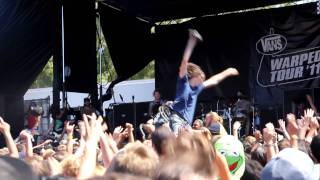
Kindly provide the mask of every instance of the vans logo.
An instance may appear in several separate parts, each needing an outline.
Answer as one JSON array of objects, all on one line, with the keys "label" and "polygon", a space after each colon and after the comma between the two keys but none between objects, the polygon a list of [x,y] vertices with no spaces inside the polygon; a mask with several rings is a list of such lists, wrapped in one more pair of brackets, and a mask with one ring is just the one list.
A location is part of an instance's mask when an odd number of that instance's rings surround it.
[{"label": "vans logo", "polygon": [[283,36],[279,34],[272,34],[262,37],[261,40],[260,38],[256,44],[256,49],[260,54],[267,55],[272,55],[277,54],[284,50],[286,48],[287,42],[286,38]]}]

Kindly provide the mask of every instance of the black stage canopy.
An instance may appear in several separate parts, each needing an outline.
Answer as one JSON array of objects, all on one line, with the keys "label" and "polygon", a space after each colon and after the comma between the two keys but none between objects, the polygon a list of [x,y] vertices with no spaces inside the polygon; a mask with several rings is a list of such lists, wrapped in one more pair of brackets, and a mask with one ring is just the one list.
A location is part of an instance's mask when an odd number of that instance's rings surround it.
[{"label": "black stage canopy", "polygon": [[208,15],[226,12],[260,7],[282,3],[295,2],[291,0],[225,0],[221,1],[205,0],[134,0],[104,0],[102,3],[118,9],[128,14],[139,17],[146,20],[150,22],[154,22],[175,19],[191,17],[199,17],[204,15]]}]

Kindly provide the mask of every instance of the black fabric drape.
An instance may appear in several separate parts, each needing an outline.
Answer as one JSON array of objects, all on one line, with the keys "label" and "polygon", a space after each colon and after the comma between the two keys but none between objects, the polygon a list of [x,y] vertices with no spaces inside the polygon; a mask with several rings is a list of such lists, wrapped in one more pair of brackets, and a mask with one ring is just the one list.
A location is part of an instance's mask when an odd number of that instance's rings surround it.
[{"label": "black fabric drape", "polygon": [[146,66],[152,60],[152,53],[153,45],[150,43],[151,39],[151,25],[149,23],[141,21],[130,15],[110,8],[102,4],[99,5],[99,10],[102,28],[109,50],[111,57],[119,79],[123,80],[128,78],[132,76],[138,72]]},{"label": "black fabric drape", "polygon": [[67,91],[76,92],[81,92],[95,94],[97,93],[97,72],[96,49],[96,23],[95,2],[91,0],[73,1],[67,0],[63,1],[64,12],[65,54],[65,67],[70,70],[69,75],[66,73],[66,77],[65,86]]},{"label": "black fabric drape", "polygon": [[[56,29],[58,4],[56,0],[0,0],[0,114],[11,126],[13,137],[16,137],[24,126],[24,115],[23,96],[24,94],[41,71],[51,56],[53,52],[54,41],[55,37],[54,28]],[[0,141],[0,146],[4,145],[4,140],[2,137]]]},{"label": "black fabric drape", "polygon": [[56,1],[52,0],[2,0],[0,3],[0,60],[0,94],[18,94],[23,95],[43,68],[52,54],[54,34],[53,32],[55,19],[54,12],[57,10]]}]

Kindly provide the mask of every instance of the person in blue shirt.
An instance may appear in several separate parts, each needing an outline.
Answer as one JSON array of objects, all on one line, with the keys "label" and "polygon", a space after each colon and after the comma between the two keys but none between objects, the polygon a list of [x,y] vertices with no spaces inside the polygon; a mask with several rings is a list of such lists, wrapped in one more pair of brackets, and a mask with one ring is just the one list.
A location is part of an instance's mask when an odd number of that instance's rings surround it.
[{"label": "person in blue shirt", "polygon": [[186,48],[183,57],[179,70],[179,75],[177,81],[175,101],[170,106],[174,113],[170,116],[170,124],[171,128],[176,135],[181,128],[191,128],[191,126],[193,119],[196,106],[197,98],[201,91],[206,88],[217,85],[223,80],[228,77],[237,75],[240,73],[234,68],[228,68],[221,72],[217,74],[212,76],[206,80],[205,74],[199,66],[193,63],[188,62],[190,57],[197,40],[201,39],[200,34],[195,30],[190,30],[190,37]]}]

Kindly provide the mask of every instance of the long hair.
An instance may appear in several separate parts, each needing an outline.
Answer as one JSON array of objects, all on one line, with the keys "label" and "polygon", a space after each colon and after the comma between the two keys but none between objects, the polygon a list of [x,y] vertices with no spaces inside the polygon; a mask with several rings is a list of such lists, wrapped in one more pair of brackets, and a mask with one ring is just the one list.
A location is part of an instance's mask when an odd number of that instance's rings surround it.
[{"label": "long hair", "polygon": [[201,68],[197,65],[193,63],[188,63],[187,66],[187,73],[189,78],[198,77],[196,76],[201,76],[201,77],[204,81],[205,79],[206,78],[204,73]]}]

